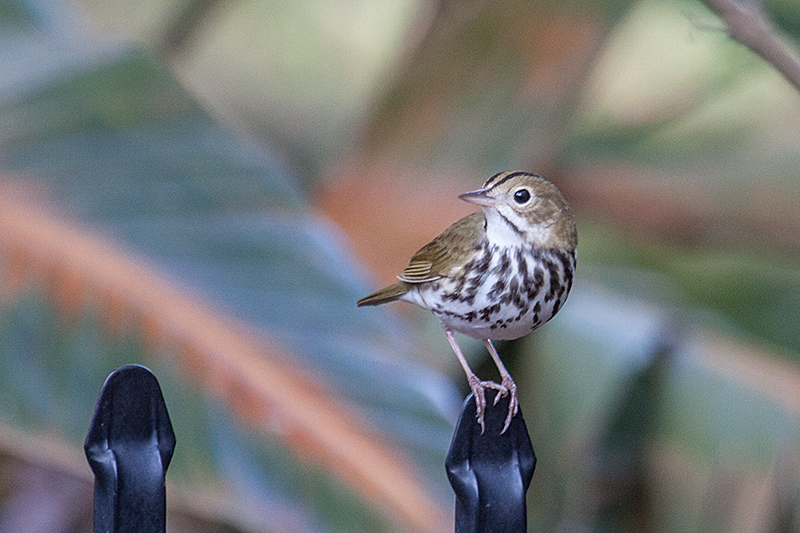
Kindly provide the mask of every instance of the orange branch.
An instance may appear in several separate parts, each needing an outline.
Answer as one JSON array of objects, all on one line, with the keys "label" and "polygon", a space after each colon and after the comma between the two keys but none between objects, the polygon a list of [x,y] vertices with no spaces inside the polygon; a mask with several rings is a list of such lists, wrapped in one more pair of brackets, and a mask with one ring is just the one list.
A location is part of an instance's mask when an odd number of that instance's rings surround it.
[{"label": "orange branch", "polygon": [[86,300],[87,294],[102,301],[114,302],[114,321],[119,321],[120,306],[137,319],[156,342],[165,341],[182,349],[170,351],[177,358],[179,368],[225,402],[237,414],[264,433],[281,439],[302,458],[310,458],[338,476],[365,500],[375,505],[406,530],[434,532],[451,529],[445,514],[432,500],[412,473],[413,469],[403,455],[371,432],[342,398],[335,397],[317,383],[305,377],[303,370],[279,349],[268,344],[239,324],[169,283],[141,261],[77,226],[19,199],[13,192],[3,190],[0,194],[0,253],[11,260],[10,287],[19,287],[22,266],[30,273],[45,272],[52,279],[70,281],[65,290],[53,287],[60,299]]}]

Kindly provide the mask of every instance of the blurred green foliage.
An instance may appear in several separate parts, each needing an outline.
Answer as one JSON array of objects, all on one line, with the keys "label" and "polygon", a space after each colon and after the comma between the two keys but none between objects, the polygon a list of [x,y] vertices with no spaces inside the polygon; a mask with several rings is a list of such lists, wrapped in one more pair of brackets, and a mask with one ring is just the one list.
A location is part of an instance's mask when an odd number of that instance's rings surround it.
[{"label": "blurred green foliage", "polygon": [[740,247],[705,246],[701,247],[660,243],[642,238],[627,238],[602,225],[587,222],[581,225],[583,241],[581,256],[583,265],[638,269],[661,273],[663,287],[659,290],[649,281],[645,290],[638,291],[638,296],[663,304],[689,306],[715,311],[729,320],[729,326],[788,349],[779,353],[793,359],[800,353],[800,333],[797,327],[797,318],[800,314],[800,263],[795,255],[776,250],[756,250]]},{"label": "blurred green foliage", "polygon": [[[791,384],[800,386],[800,240],[792,237],[800,217],[800,96],[767,63],[727,38],[721,22],[697,0],[430,2],[417,0],[256,2],[84,0],[76,6],[0,0],[0,23],[8,32],[9,81],[0,84],[0,173],[25,178],[43,187],[68,215],[97,229],[283,348],[350,401],[366,423],[410,457],[444,508],[451,504],[442,465],[457,403],[451,382],[418,362],[429,352],[451,357],[430,316],[405,320],[385,311],[355,310],[354,301],[369,290],[345,235],[318,216],[313,202],[343,160],[365,161],[399,169],[411,190],[433,177],[459,175],[467,187],[505,168],[529,168],[553,177],[567,192],[579,219],[579,268],[574,293],[559,316],[534,336],[502,347],[515,377],[539,462],[528,498],[532,531],[800,531],[800,482],[797,405]],[[240,424],[207,393],[183,378],[168,356],[148,353],[137,334],[108,338],[96,308],[65,321],[40,286],[0,305],[0,416],[8,425],[59,434],[78,447],[103,378],[121,363],[145,362],[159,375],[179,440],[170,476],[186,488],[213,489],[254,504],[238,522],[220,513],[218,521],[246,531],[390,531],[398,528],[331,473],[301,461],[283,444]],[[766,13],[796,49],[800,35],[800,6],[792,0],[765,1]],[[618,185],[620,198],[597,192]],[[55,49],[61,61],[38,61]]]}]

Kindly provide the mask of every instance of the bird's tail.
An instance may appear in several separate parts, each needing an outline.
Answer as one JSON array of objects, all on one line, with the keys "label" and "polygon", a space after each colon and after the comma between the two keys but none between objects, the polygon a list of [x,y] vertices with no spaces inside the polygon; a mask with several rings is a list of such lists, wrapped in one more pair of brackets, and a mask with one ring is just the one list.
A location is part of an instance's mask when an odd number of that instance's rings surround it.
[{"label": "bird's tail", "polygon": [[397,300],[402,296],[408,292],[408,285],[402,282],[399,282],[384,288],[357,301],[357,307],[379,305]]}]

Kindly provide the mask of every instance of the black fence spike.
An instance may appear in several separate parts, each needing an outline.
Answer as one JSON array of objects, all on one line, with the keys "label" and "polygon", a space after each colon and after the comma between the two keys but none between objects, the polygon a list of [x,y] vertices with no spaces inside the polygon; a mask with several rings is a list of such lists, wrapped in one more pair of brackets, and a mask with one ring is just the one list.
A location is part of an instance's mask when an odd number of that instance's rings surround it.
[{"label": "black fence spike", "polygon": [[508,409],[508,398],[501,398],[497,405],[493,405],[495,390],[486,390],[487,410],[485,418],[485,431],[481,435],[481,428],[476,419],[476,407],[471,393],[466,399],[462,410],[445,464],[450,482],[456,495],[455,533],[476,533],[489,532],[522,533],[527,531],[526,493],[534,473],[536,458],[521,411],[513,418],[507,431],[500,435]]},{"label": "black fence spike", "polygon": [[165,475],[175,447],[175,437],[158,381],[148,369],[139,365],[125,365],[111,373],[103,385],[84,447],[86,456],[95,476],[94,505],[94,533],[164,533],[166,529],[166,508]]}]

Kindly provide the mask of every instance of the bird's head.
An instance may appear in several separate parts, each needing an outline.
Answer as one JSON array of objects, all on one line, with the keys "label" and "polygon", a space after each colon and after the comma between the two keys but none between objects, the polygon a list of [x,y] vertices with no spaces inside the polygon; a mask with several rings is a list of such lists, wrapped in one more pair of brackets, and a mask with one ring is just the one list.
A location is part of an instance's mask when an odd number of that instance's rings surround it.
[{"label": "bird's head", "polygon": [[534,174],[516,171],[499,173],[488,179],[480,189],[459,195],[462,200],[478,205],[483,209],[486,219],[487,236],[492,241],[499,241],[511,245],[519,242],[523,242],[546,248],[558,248],[568,251],[574,250],[577,245],[577,230],[569,206],[555,186],[545,178]]}]

